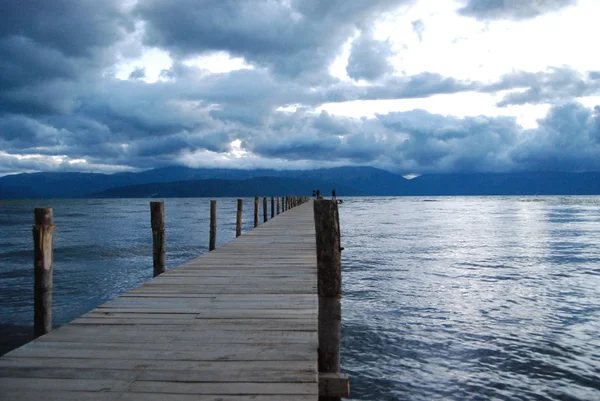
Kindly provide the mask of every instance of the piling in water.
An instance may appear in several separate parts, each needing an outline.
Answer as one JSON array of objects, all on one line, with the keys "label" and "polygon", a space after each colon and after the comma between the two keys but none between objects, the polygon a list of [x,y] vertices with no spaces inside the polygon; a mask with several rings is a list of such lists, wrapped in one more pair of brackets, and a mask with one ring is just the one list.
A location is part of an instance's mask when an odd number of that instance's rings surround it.
[{"label": "piling in water", "polygon": [[257,197],[255,197],[254,202],[254,226],[255,228],[258,226],[259,222],[259,198]]},{"label": "piling in water", "polygon": [[268,218],[267,215],[267,197],[263,197],[263,210],[264,222],[266,223]]},{"label": "piling in water", "polygon": [[209,247],[209,251],[215,250],[216,246],[217,224],[217,200],[210,200],[210,230]]},{"label": "piling in water", "polygon": [[271,197],[271,217],[272,219],[275,215],[275,204],[274,197]]},{"label": "piling in water", "polygon": [[163,273],[166,269],[165,257],[166,253],[165,217],[164,208],[164,203],[155,201],[150,202],[151,218],[151,224],[153,243],[153,276],[155,277]]},{"label": "piling in water", "polygon": [[318,321],[318,338],[319,342],[318,361],[319,372],[334,373],[340,373],[341,306],[341,254],[338,212],[337,202],[330,200],[316,200],[314,204],[314,213],[317,253],[318,294],[319,298]]},{"label": "piling in water", "polygon": [[242,232],[242,227],[243,207],[243,199],[239,198],[238,200],[237,198],[237,204],[236,225],[236,237],[240,236]]},{"label": "piling in water", "polygon": [[35,208],[34,213],[33,238],[34,246],[34,337],[36,338],[45,334],[52,330],[52,306],[53,284],[53,234],[55,227],[53,224],[53,213],[52,208]]}]

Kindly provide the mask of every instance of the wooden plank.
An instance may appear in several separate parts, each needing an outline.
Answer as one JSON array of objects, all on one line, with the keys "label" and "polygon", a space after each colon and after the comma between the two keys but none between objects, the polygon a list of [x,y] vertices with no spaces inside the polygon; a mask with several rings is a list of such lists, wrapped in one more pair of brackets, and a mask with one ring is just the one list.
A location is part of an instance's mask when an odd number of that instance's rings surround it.
[{"label": "wooden plank", "polygon": [[0,399],[94,400],[269,401],[281,400],[294,401],[316,400],[319,392],[317,361],[317,274],[314,223],[311,204],[306,204],[289,210],[217,249],[174,269],[169,269],[156,278],[89,312],[72,322],[0,358]]},{"label": "wooden plank", "polygon": [[[316,381],[313,383],[254,383],[250,382],[244,383],[198,383],[147,381],[137,381],[132,383],[129,389],[130,392],[157,393],[194,394],[216,394],[239,395],[309,395],[318,396],[318,385]],[[0,387],[2,384],[2,379],[0,379]]]},{"label": "wooden plank", "polygon": [[[90,401],[196,401],[282,401],[281,395],[214,395],[182,394],[152,394],[146,393],[100,392],[78,391],[44,391],[43,396],[43,401],[79,401],[83,400]],[[39,391],[25,389],[15,390],[6,390],[0,388],[0,399],[4,400],[39,401],[40,397]],[[311,395],[285,395],[285,401],[314,401],[315,397]]]},{"label": "wooden plank", "polygon": [[[202,372],[220,372],[231,373],[233,367],[242,372],[260,370],[271,371],[278,370],[284,372],[291,372],[298,371],[315,373],[317,366],[316,361],[303,360],[299,361],[289,360],[283,366],[281,361],[206,361],[172,360],[128,359],[66,358],[62,357],[30,358],[7,357],[0,360],[0,369],[21,368],[55,368],[88,369],[105,369],[126,370],[130,369],[187,371]],[[0,377],[20,377],[18,376],[7,376],[13,373],[3,371]]]},{"label": "wooden plank", "polygon": [[287,371],[279,369],[261,369],[257,368],[245,370],[240,369],[232,363],[228,370],[194,369],[181,369],[175,370],[139,368],[122,369],[112,368],[89,368],[85,367],[67,368],[58,366],[46,367],[33,367],[29,366],[23,367],[0,367],[0,378],[32,378],[86,380],[169,381],[178,382],[207,383],[228,383],[243,382],[266,383],[280,382],[287,383],[312,383],[316,381],[314,371],[304,370]]},{"label": "wooden plank", "polygon": [[70,325],[54,335],[49,334],[40,338],[40,342],[48,341],[59,342],[81,342],[90,337],[106,342],[117,342],[125,343],[136,342],[169,343],[181,341],[188,341],[197,344],[251,344],[255,343],[268,344],[288,344],[292,343],[309,344],[316,343],[317,337],[313,331],[258,331],[254,330],[242,331],[224,331],[207,329],[190,331],[183,328],[175,328],[170,330],[160,331],[158,335],[155,331],[150,331],[144,328],[96,325],[92,326],[78,325]]},{"label": "wooden plank", "polygon": [[100,342],[93,344],[86,342],[49,342],[45,344],[41,343],[34,347],[22,347],[7,354],[3,357],[44,358],[59,354],[64,358],[134,359],[177,360],[210,361],[236,361],[269,360],[273,361],[302,360],[316,361],[316,356],[312,354],[315,344],[197,344],[193,342],[163,343],[106,343]]}]

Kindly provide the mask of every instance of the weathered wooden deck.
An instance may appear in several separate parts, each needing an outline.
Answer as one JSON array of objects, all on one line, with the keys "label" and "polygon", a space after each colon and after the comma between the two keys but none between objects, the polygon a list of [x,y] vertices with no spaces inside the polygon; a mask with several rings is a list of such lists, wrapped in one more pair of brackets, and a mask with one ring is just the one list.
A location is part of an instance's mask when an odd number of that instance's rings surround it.
[{"label": "weathered wooden deck", "polygon": [[171,270],[105,304],[68,324],[0,358],[0,400],[92,400],[271,401],[282,400],[291,401],[318,400],[317,348],[318,344],[317,325],[318,306],[315,231],[312,202],[308,202],[286,212],[218,249]]}]

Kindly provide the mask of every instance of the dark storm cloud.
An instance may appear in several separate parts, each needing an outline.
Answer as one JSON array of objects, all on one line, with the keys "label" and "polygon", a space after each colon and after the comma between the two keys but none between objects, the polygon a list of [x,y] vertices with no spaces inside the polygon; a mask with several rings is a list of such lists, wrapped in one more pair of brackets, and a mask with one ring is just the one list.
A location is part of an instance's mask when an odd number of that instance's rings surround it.
[{"label": "dark storm cloud", "polygon": [[242,56],[250,63],[271,68],[275,73],[290,77],[306,76],[312,80],[329,79],[324,73],[343,45],[359,29],[369,26],[373,19],[383,12],[411,2],[411,0],[332,0],[328,1],[314,0],[242,0],[206,1],[184,0],[177,2],[166,0],[150,0],[138,3],[137,13],[146,23],[145,43],[167,49],[182,57],[216,51],[227,51],[236,56]]},{"label": "dark storm cloud", "polygon": [[104,0],[100,1],[92,0],[21,0],[17,2],[12,0],[0,0],[0,38],[15,37],[26,37],[42,46],[56,50],[68,57],[90,56],[93,51],[109,46],[115,42],[134,26],[122,11],[120,0]]},{"label": "dark storm cloud", "polygon": [[[149,168],[173,164],[192,152],[221,154],[230,150],[235,139],[262,161],[300,161],[317,166],[327,162],[376,165],[407,173],[454,171],[497,171],[546,168],[553,165],[576,170],[598,168],[600,135],[598,111],[564,101],[599,93],[600,73],[580,74],[564,66],[539,73],[515,72],[490,83],[465,81],[429,72],[396,76],[388,60],[393,56],[389,42],[375,40],[372,35],[373,22],[385,12],[411,1],[311,0],[140,1],[131,15],[118,1],[67,0],[11,2],[0,0],[0,173],[45,169],[111,171],[116,168]],[[524,131],[513,118],[440,116],[419,110],[358,119],[314,112],[322,104],[360,100],[409,99],[465,92],[495,93],[510,90],[499,104],[556,103],[538,129]],[[174,64],[160,74],[166,80],[148,84],[149,66],[119,72],[126,80],[115,79],[115,63],[122,60],[131,63],[143,53],[136,35],[142,35],[145,43],[169,51]],[[242,57],[254,68],[222,73],[208,73],[186,62],[189,57],[219,51]],[[352,78],[369,81],[369,86],[330,77],[327,69],[349,39],[360,34],[352,46],[347,71]],[[60,162],[62,154],[69,159],[86,159],[87,165]],[[504,14],[517,18],[506,1]],[[412,25],[417,35],[423,31],[417,20]],[[147,29],[133,35],[134,23]]]},{"label": "dark storm cloud", "polygon": [[526,130],[519,126],[513,117],[490,117],[484,116],[460,118],[433,114],[423,110],[390,113],[373,119],[355,119],[330,115],[324,112],[317,115],[301,110],[295,113],[277,113],[273,125],[261,133],[255,133],[247,138],[244,145],[258,155],[268,158],[276,157],[291,160],[310,160],[317,161],[340,160],[354,164],[367,163],[389,168],[400,173],[536,171],[551,170],[587,171],[600,169],[600,107],[589,109],[577,103],[570,103],[551,108],[547,116],[539,121],[539,128]]},{"label": "dark storm cloud", "polygon": [[349,77],[358,80],[362,79],[370,81],[376,80],[395,71],[389,60],[393,55],[390,42],[377,40],[368,34],[361,34],[352,44],[351,50],[346,69]]},{"label": "dark storm cloud", "polygon": [[0,88],[3,92],[26,85],[31,85],[51,79],[72,79],[76,77],[78,73],[78,66],[73,63],[58,50],[42,46],[29,38],[21,36],[13,36],[0,38],[0,72]]},{"label": "dark storm cloud", "polygon": [[305,160],[322,161],[343,160],[350,163],[360,163],[371,162],[385,156],[385,148],[387,144],[382,137],[378,139],[377,134],[384,130],[380,124],[372,124],[373,121],[359,120],[351,118],[332,116],[325,112],[316,115],[305,110],[299,110],[293,113],[278,113],[274,116],[273,123],[266,132],[249,136],[244,143],[247,147],[257,154],[268,158],[275,157],[291,160]]},{"label": "dark storm cloud", "polygon": [[26,0],[20,1],[0,0],[0,113],[46,114],[71,112],[81,91],[88,86],[83,80],[100,79],[101,68],[114,61],[112,55],[106,51],[114,45],[133,29],[133,22],[122,10],[118,0],[99,1],[87,0]]},{"label": "dark storm cloud", "polygon": [[579,97],[597,95],[600,91],[600,78],[594,71],[584,75],[579,72],[567,67],[551,68],[547,71],[534,73],[524,72],[517,72],[501,77],[499,81],[484,90],[495,91],[505,89],[522,88],[524,90],[508,93],[497,105],[501,107],[512,105],[537,104],[547,103],[553,104],[572,100]]},{"label": "dark storm cloud", "polygon": [[458,80],[450,77],[445,77],[439,74],[425,72],[413,76],[391,77],[385,81],[382,85],[369,88],[366,92],[365,99],[396,99],[419,98],[426,97],[438,94],[449,94],[476,90],[480,87],[478,83]]},{"label": "dark storm cloud", "polygon": [[544,119],[539,120],[539,128],[527,131],[524,136],[526,140],[523,144],[512,151],[512,158],[524,168],[529,170],[576,171],[596,171],[600,169],[600,105],[591,109],[577,103],[571,103],[558,107],[553,107]]},{"label": "dark storm cloud", "polygon": [[58,130],[40,123],[36,120],[19,115],[8,115],[0,119],[0,149],[9,152],[13,151],[17,153],[30,150],[35,150],[36,147],[44,147],[56,145],[58,139],[56,135]]},{"label": "dark storm cloud", "polygon": [[364,100],[405,99],[424,98],[440,94],[450,94],[471,91],[477,91],[482,88],[482,84],[477,82],[463,81],[433,73],[426,72],[410,76],[388,76],[368,86],[363,86],[342,82],[326,86],[318,90],[305,92],[296,98],[310,105],[319,105],[325,103]]},{"label": "dark storm cloud", "polygon": [[472,17],[483,20],[508,19],[517,20],[521,20],[533,18],[546,13],[560,10],[569,6],[577,4],[578,0],[463,0],[464,6],[458,10],[461,15]]},{"label": "dark storm cloud", "polygon": [[404,169],[422,172],[441,171],[492,171],[507,170],[515,167],[507,154],[516,142],[519,128],[514,118],[502,117],[493,118],[484,116],[459,118],[434,115],[422,110],[410,111],[377,116],[383,125],[395,132],[405,134],[407,138],[395,147],[393,157],[395,164],[402,166]]}]

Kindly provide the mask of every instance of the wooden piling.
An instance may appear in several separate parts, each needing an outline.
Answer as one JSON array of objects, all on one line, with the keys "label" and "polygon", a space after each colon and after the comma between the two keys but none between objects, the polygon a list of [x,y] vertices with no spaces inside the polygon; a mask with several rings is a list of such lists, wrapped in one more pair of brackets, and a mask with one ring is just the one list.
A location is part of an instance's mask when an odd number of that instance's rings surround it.
[{"label": "wooden piling", "polygon": [[276,204],[276,212],[278,216],[280,213],[280,197],[277,197]]},{"label": "wooden piling", "polygon": [[166,265],[165,261],[166,257],[166,246],[165,223],[164,202],[152,201],[150,203],[152,236],[153,240],[153,276],[155,277],[166,271]]},{"label": "wooden piling", "polygon": [[243,199],[239,198],[237,201],[237,205],[236,224],[236,237],[240,236],[242,232],[242,227],[243,207]]},{"label": "wooden piling", "polygon": [[34,248],[34,337],[36,338],[45,334],[52,330],[52,306],[53,284],[53,234],[55,227],[53,224],[53,212],[52,208],[35,208],[34,213],[33,238]]},{"label": "wooden piling", "polygon": [[[319,372],[334,373],[340,373],[341,308],[341,253],[337,202],[330,200],[316,200],[314,204],[314,212],[317,253],[317,266],[319,305],[318,316],[318,337],[319,343],[318,362]],[[333,401],[336,398],[328,398]]]},{"label": "wooden piling", "polygon": [[271,197],[271,218],[274,218],[275,216],[275,202],[274,197]]},{"label": "wooden piling", "polygon": [[255,197],[254,204],[254,226],[255,228],[258,226],[259,222],[259,198],[257,197]]},{"label": "wooden piling", "polygon": [[264,222],[266,223],[268,219],[267,210],[268,209],[267,202],[267,197],[263,197],[263,212]]},{"label": "wooden piling", "polygon": [[215,250],[216,246],[217,224],[217,200],[210,200],[210,230],[209,247],[209,251]]}]

